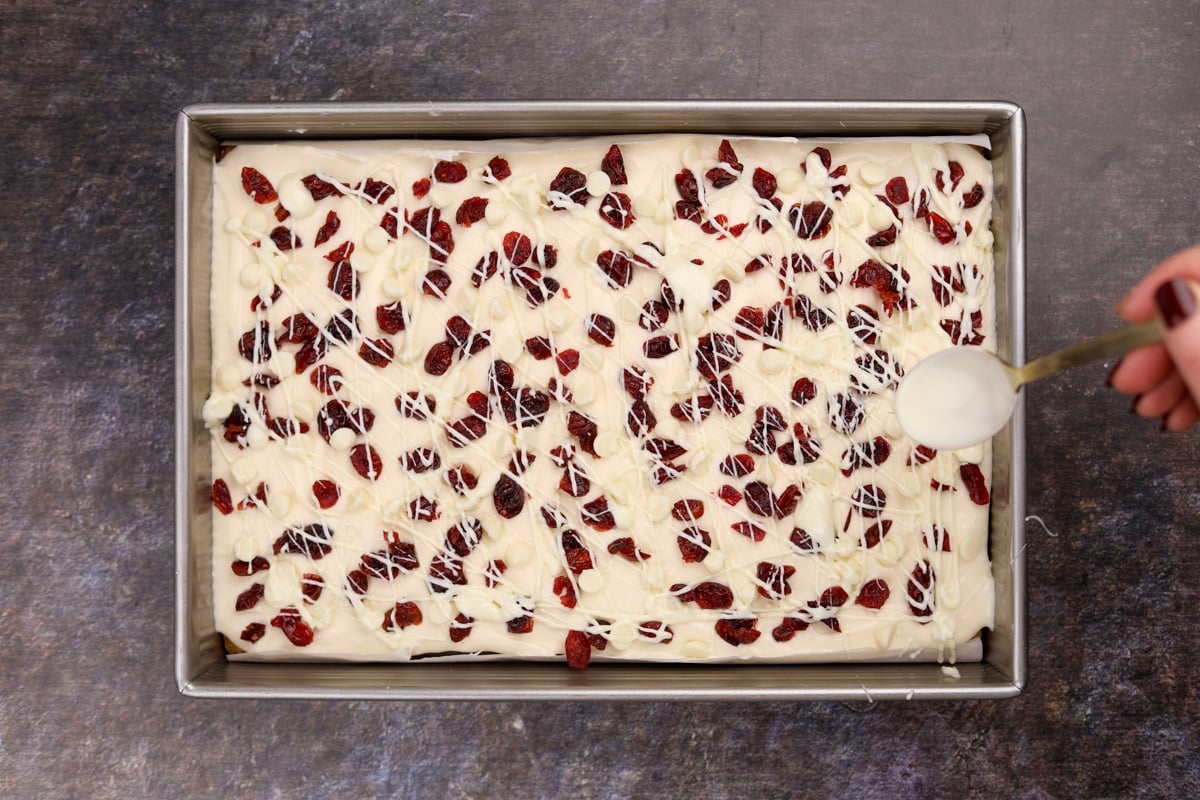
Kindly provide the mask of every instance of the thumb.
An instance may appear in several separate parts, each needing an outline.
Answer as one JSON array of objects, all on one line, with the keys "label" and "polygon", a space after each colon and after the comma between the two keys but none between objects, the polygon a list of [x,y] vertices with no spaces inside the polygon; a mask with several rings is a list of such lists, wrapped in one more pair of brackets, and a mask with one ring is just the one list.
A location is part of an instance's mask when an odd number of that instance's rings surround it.
[{"label": "thumb", "polygon": [[1160,285],[1154,294],[1154,302],[1164,330],[1163,340],[1177,371],[1187,386],[1192,399],[1200,405],[1200,317],[1198,313],[1197,286],[1184,278],[1175,277]]}]

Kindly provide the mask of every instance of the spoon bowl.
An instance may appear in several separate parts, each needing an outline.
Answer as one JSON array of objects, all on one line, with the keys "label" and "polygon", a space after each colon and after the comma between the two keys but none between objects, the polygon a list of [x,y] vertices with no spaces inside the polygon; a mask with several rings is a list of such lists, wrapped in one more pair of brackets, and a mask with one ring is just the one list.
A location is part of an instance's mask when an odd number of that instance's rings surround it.
[{"label": "spoon bowl", "polygon": [[895,393],[895,409],[901,429],[917,443],[939,450],[956,450],[975,445],[992,437],[1006,425],[1015,407],[1019,389],[1025,384],[1082,364],[1158,341],[1163,333],[1154,320],[1122,328],[1052,353],[1020,367],[1009,365],[994,354],[977,347],[953,347],[938,352],[922,360],[905,377]]}]

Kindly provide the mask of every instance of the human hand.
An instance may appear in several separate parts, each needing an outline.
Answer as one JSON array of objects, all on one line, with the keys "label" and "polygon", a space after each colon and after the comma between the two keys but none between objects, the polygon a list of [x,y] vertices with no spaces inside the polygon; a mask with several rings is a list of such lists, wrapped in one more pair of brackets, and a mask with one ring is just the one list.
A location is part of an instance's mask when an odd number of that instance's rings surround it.
[{"label": "human hand", "polygon": [[1200,305],[1200,245],[1171,256],[1146,275],[1119,303],[1117,311],[1128,322],[1143,322],[1157,315],[1165,333],[1162,342],[1135,349],[1122,358],[1109,376],[1109,385],[1123,393],[1133,395],[1131,411],[1147,418],[1161,417],[1161,429],[1176,431],[1186,429],[1200,419],[1200,313],[1196,313]]}]

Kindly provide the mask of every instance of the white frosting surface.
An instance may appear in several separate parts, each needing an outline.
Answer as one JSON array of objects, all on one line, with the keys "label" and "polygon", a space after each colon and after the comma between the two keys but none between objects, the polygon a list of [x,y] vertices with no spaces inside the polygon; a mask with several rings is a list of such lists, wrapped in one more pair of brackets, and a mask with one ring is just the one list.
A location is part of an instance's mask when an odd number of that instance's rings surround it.
[{"label": "white frosting surface", "polygon": [[[942,141],[730,139],[740,167],[718,162],[721,137],[680,135],[621,143],[627,185],[601,169],[611,141],[449,143],[239,144],[215,166],[212,316],[213,388],[203,419],[213,433],[213,473],[238,509],[213,512],[216,628],[252,657],[399,660],[444,653],[488,653],[535,658],[561,657],[568,631],[584,631],[606,647],[596,658],[695,661],[751,659],[797,661],[932,657],[950,660],[992,622],[994,593],[986,546],[988,507],[977,483],[992,484],[989,445],[924,458],[898,427],[893,406],[894,379],[930,353],[959,344],[994,348],[990,165],[974,146]],[[553,396],[542,423],[525,427],[509,424],[494,393],[484,435],[456,448],[446,426],[473,415],[467,395],[489,392],[489,368],[496,358],[511,364],[515,385]],[[710,392],[696,368],[698,342],[737,331],[738,360],[724,370],[745,401],[736,415],[715,406],[701,423],[676,419],[671,407]],[[306,312],[321,329],[351,305],[360,323],[344,344],[324,334],[321,364],[341,371],[331,396],[317,389],[299,343],[284,342],[287,318]],[[538,271],[559,284],[553,298],[533,308],[513,279],[504,239],[511,231],[526,235],[535,255],[555,247],[558,264]],[[772,434],[780,448],[804,425],[820,455],[794,465],[747,449],[760,407],[777,409],[787,429]],[[458,350],[444,375],[427,374],[425,358],[456,314],[491,341],[472,356]],[[818,331],[786,309],[778,339],[736,323],[743,306],[768,312],[788,295],[802,297],[830,322]],[[431,577],[431,564],[448,556],[447,532],[463,519],[478,519],[483,535],[461,562],[463,585]],[[794,484],[801,496],[790,513],[763,517],[744,499],[731,506],[717,494],[726,484],[744,493],[754,481],[781,495]],[[391,543],[411,544],[418,566],[355,583],[365,556]],[[639,435],[620,375],[632,365],[654,379],[645,397],[658,425]],[[370,430],[317,431],[319,410],[334,399],[374,414]],[[566,444],[590,485],[578,499],[559,489],[564,473],[551,451]],[[526,497],[522,511],[509,520],[497,513],[492,491],[499,481],[515,481]],[[728,589],[729,608],[702,609],[678,596],[705,581]],[[639,327],[645,303],[662,300],[665,279],[678,306],[655,332]],[[615,287],[596,264],[606,251],[624,252],[633,263],[629,285]],[[287,532],[317,525],[332,531],[325,554],[301,552],[302,533],[276,553]],[[454,237],[451,252],[443,239],[405,224],[433,203]],[[696,177],[701,225],[686,218],[675,176],[686,168]],[[432,397],[437,411],[423,420],[403,417],[395,400],[411,392]],[[704,561],[685,563],[679,541],[691,525],[709,534]],[[595,457],[567,429],[572,409],[596,421]],[[439,172],[439,160],[465,166],[465,180],[432,182],[423,198],[414,196],[414,184]],[[534,358],[524,342],[544,336],[555,353],[577,352],[578,366]],[[852,469],[855,451],[882,437],[891,447],[885,462]],[[900,301],[852,279],[873,258]],[[404,469],[403,456],[419,447],[438,452],[441,466],[418,473]],[[579,171],[587,202],[550,186],[564,166]],[[310,644],[293,645],[278,622],[286,608],[312,633]],[[830,408],[848,394],[860,400],[863,419],[848,427]],[[278,196],[264,204],[245,187],[246,167],[264,176]],[[375,309],[399,300],[405,330],[382,331]],[[604,497],[612,516],[610,531],[589,526],[584,506]],[[564,530],[590,552],[591,569],[569,569]],[[479,478],[475,490],[457,494],[446,474],[462,464]],[[756,192],[755,168],[772,172],[781,211]],[[616,324],[611,347],[588,336],[593,313]],[[487,199],[480,219],[467,227],[455,221],[467,198]],[[740,478],[721,473],[727,456],[748,454],[754,471]],[[687,451],[662,463],[646,438],[671,439]],[[471,273],[490,252],[498,254],[496,274],[474,287]],[[442,269],[452,280],[445,293],[421,291],[430,269]],[[675,337],[675,352],[650,359],[643,345],[659,336]],[[336,502],[323,510],[313,493],[317,481],[337,484]],[[252,575],[236,575],[230,564],[258,556],[271,566]],[[901,176],[912,200],[889,205],[887,184]],[[271,342],[240,348],[243,335],[265,322]],[[704,504],[695,522],[671,513],[686,498]],[[324,586],[316,603],[304,599],[305,574],[319,575]],[[889,595],[878,609],[858,601],[884,581]],[[510,459],[521,449],[535,459],[520,476],[509,472]],[[420,611],[420,623],[388,625],[410,602]],[[793,386],[805,377],[815,393],[803,406],[793,401]],[[327,255],[347,243],[355,245],[343,272]],[[235,599],[259,583],[263,597],[239,612]],[[503,154],[513,174],[497,181],[487,164]],[[565,523],[555,530],[543,521],[542,506],[556,507]],[[780,266],[806,258],[815,270],[781,275]],[[311,175],[338,191],[321,198],[304,181]],[[437,520],[413,511],[420,498],[437,502]],[[787,595],[760,567],[787,570]],[[249,425],[227,436],[229,415],[238,408]],[[566,608],[554,588],[567,581],[578,602]],[[352,304],[329,288],[353,276]],[[326,242],[314,243],[332,213],[340,223]],[[713,311],[714,288],[727,281],[729,300]],[[626,536],[634,543],[627,559],[608,547]],[[308,428],[293,435],[270,419],[292,419]],[[379,465],[353,460],[366,446],[379,456]],[[394,190],[381,204],[368,177]],[[789,211],[809,205],[814,216],[796,223]],[[867,242],[894,225],[895,243]],[[879,512],[864,485],[887,494]],[[254,375],[268,375],[270,387],[243,385]],[[395,237],[380,224],[396,208]],[[657,485],[654,476],[683,467],[677,477]],[[746,265],[763,255],[770,265],[748,273]],[[524,615],[533,618],[529,632],[512,632]],[[448,638],[455,625],[470,632],[456,644]],[[964,175],[952,186],[947,174],[958,164]],[[257,624],[263,634],[252,643],[243,634]],[[914,216],[919,195],[932,216]],[[983,202],[963,201],[977,184]],[[751,632],[734,645],[730,628]]]}]

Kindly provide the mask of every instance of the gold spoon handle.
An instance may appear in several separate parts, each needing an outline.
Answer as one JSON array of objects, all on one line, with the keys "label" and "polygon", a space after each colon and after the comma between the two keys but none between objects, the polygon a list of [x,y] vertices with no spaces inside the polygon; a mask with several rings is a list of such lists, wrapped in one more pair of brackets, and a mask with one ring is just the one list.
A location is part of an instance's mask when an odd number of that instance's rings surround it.
[{"label": "gold spoon handle", "polygon": [[1052,375],[1063,370],[1127,351],[1160,340],[1163,334],[1156,319],[1126,326],[1036,359],[1015,370],[1014,383],[1017,386]]}]

